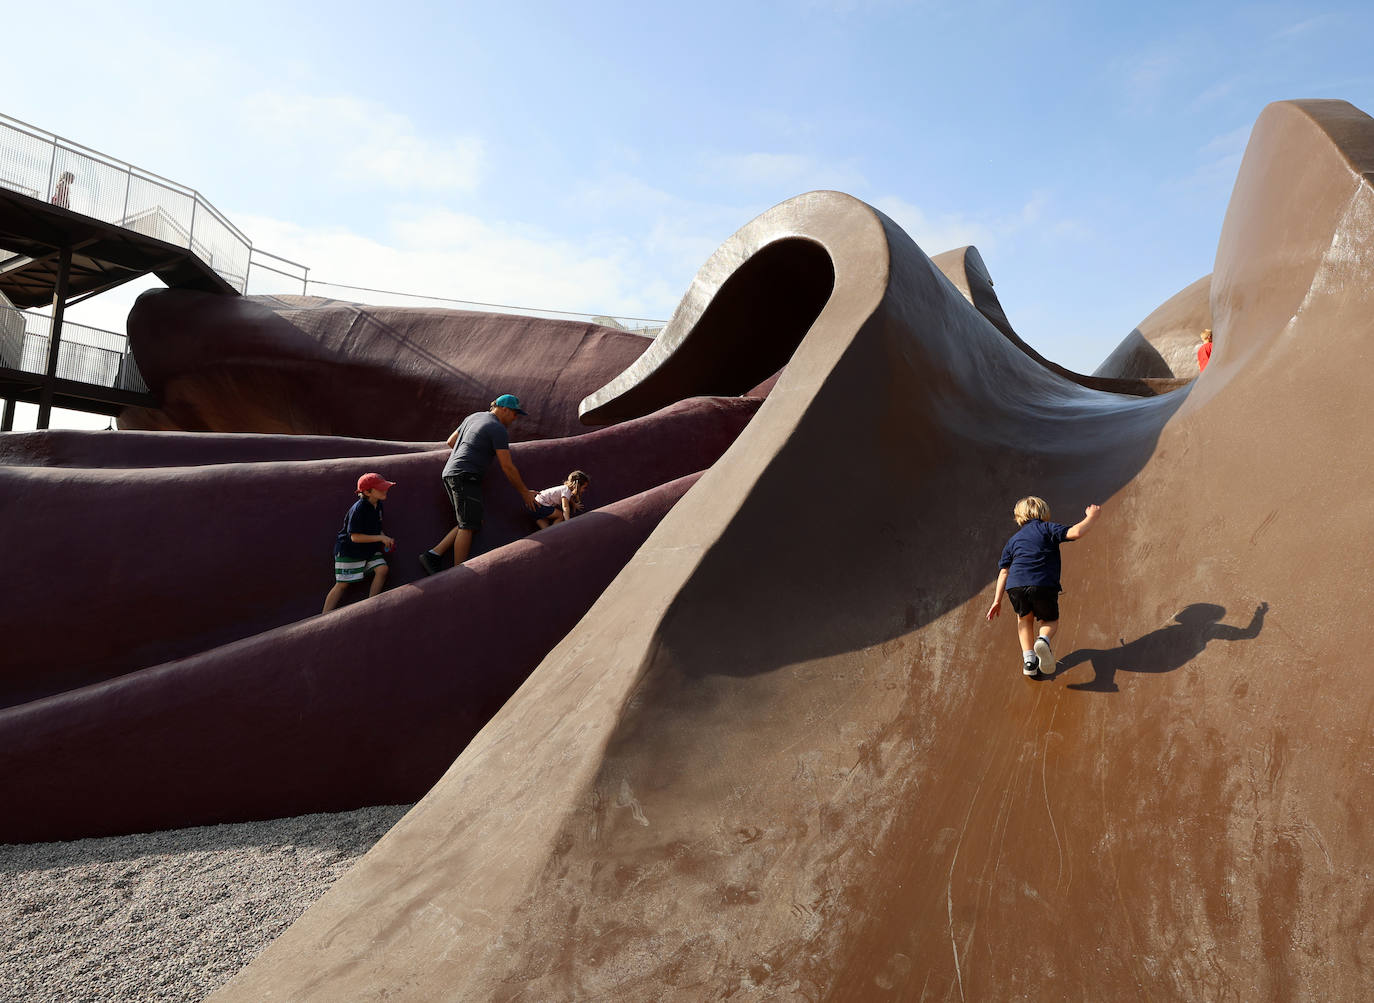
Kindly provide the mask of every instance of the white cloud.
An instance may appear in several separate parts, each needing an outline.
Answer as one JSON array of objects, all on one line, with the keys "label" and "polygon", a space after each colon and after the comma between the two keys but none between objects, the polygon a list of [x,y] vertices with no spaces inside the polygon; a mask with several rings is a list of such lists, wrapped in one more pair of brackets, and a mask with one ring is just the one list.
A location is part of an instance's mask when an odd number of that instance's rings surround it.
[{"label": "white cloud", "polygon": [[1127,98],[1133,106],[1153,112],[1159,109],[1167,91],[1176,78],[1180,68],[1184,63],[1184,52],[1180,47],[1175,49],[1158,48],[1153,51],[1126,59],[1121,65],[1120,77]]},{"label": "white cloud", "polygon": [[1199,152],[1205,158],[1238,157],[1245,151],[1253,126],[1246,125],[1226,133],[1214,137],[1201,147]]},{"label": "white cloud", "polygon": [[324,96],[262,92],[245,98],[243,108],[246,118],[254,124],[259,142],[280,157],[292,158],[351,187],[378,185],[402,190],[421,186],[430,191],[472,190],[480,179],[484,156],[483,142],[473,137],[458,137],[435,141],[421,135],[409,118],[377,103],[342,95]]},{"label": "white cloud", "polygon": [[[254,245],[310,267],[311,293],[371,303],[422,304],[411,298],[396,298],[315,285],[330,282],[424,296],[576,313],[666,317],[676,297],[653,280],[631,241],[598,241],[588,247],[523,224],[506,225],[447,210],[412,206],[400,211],[391,222],[389,240],[378,240],[338,227],[314,229],[265,217],[242,216],[244,229],[254,235]],[[273,291],[292,291],[290,283],[276,282]],[[251,293],[260,290],[256,280],[250,286]]]},{"label": "white cloud", "polygon": [[985,252],[996,244],[996,235],[991,227],[981,222],[952,214],[933,217],[917,206],[898,197],[890,196],[875,200],[874,205],[891,218],[908,233],[927,254],[932,256],[941,252],[973,244]]},{"label": "white cloud", "polygon": [[1286,26],[1275,32],[1273,37],[1277,39],[1287,39],[1310,33],[1327,25],[1337,19],[1337,15],[1330,13],[1323,13]]},{"label": "white cloud", "polygon": [[824,164],[809,156],[800,154],[752,152],[740,154],[718,154],[705,156],[703,164],[706,174],[718,184],[729,187],[742,186],[766,187],[774,189],[778,200],[811,190],[822,189],[851,190],[864,188],[865,180],[861,172],[850,164]]},{"label": "white cloud", "polygon": [[1189,105],[1189,111],[1196,112],[1204,110],[1236,93],[1242,85],[1242,81],[1235,78],[1215,82],[1196,96]]}]

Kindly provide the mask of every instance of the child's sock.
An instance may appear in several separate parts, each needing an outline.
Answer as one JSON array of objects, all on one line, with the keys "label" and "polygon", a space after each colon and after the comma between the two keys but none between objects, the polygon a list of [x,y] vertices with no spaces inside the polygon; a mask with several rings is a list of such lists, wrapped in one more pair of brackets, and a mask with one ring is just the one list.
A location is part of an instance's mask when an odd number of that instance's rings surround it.
[{"label": "child's sock", "polygon": [[1038,657],[1033,649],[1031,650],[1027,650],[1023,652],[1023,660],[1027,662],[1038,662]]},{"label": "child's sock", "polygon": [[439,555],[431,548],[426,551],[426,553],[437,558],[441,555]]}]

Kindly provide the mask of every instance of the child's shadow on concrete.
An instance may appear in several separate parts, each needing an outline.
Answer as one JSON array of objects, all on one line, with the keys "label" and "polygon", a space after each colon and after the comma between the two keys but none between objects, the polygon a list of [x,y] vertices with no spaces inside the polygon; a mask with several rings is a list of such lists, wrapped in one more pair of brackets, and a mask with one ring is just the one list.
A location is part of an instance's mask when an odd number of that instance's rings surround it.
[{"label": "child's shadow on concrete", "polygon": [[1176,622],[1112,649],[1076,649],[1058,662],[1056,675],[1085,662],[1091,662],[1095,676],[1090,682],[1069,684],[1070,689],[1100,692],[1118,692],[1115,676],[1117,671],[1160,673],[1176,670],[1203,651],[1210,640],[1234,641],[1254,639],[1261,630],[1269,604],[1261,602],[1256,609],[1248,626],[1243,628],[1230,626],[1219,622],[1226,613],[1225,607],[1209,603],[1196,603],[1185,608],[1174,617]]}]

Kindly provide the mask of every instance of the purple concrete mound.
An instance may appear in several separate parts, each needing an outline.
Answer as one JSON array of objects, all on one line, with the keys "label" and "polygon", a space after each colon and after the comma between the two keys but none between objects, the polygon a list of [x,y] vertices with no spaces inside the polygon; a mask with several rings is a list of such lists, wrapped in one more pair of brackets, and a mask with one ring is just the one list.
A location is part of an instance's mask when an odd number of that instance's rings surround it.
[{"label": "purple concrete mound", "polygon": [[346,436],[441,442],[461,416],[487,407],[495,395],[507,391],[538,405],[516,429],[516,439],[561,438],[584,431],[575,418],[577,401],[621,371],[649,345],[644,337],[587,323],[465,311],[364,306],[335,301],[270,297],[229,298],[168,288],[140,295],[128,319],[129,340],[146,383],[162,402],[158,410],[128,409],[119,417],[120,428]]},{"label": "purple concrete mound", "polygon": [[553,646],[579,621],[665,513],[695,480],[695,474],[654,488],[490,552],[451,572],[399,587],[327,617],[315,617],[180,660],[0,711],[0,794],[8,807],[0,818],[0,842],[53,841],[412,802],[422,796]]},{"label": "purple concrete mound", "polygon": [[[188,438],[92,433],[36,433],[30,442],[56,434],[69,453],[88,453],[69,444],[74,440],[104,444],[136,464],[131,467],[0,466],[0,509],[34,529],[15,538],[13,556],[25,567],[39,567],[61,552],[63,573],[50,576],[43,589],[19,589],[8,601],[7,659],[0,666],[0,706],[10,706],[200,652],[316,615],[332,581],[332,545],[360,473],[376,468],[398,483],[387,502],[387,530],[400,541],[390,585],[404,584],[422,574],[416,555],[451,528],[453,515],[439,479],[448,451],[408,447],[387,455],[368,442],[353,456],[267,460],[266,456],[294,452],[294,440],[256,436],[206,438],[203,462],[194,466],[166,465],[183,456]],[[598,508],[701,470],[714,461],[754,413],[758,400],[693,400],[640,420],[572,438],[515,444],[511,452],[529,483],[542,487],[560,483],[573,468],[587,469],[594,478],[591,501]],[[509,485],[496,474],[485,484],[489,513],[473,554],[502,547],[529,534],[535,528]],[[81,628],[54,630],[55,616],[67,623]],[[339,442],[334,450],[311,449],[337,453],[356,444]],[[43,512],[40,523],[20,517]]]}]

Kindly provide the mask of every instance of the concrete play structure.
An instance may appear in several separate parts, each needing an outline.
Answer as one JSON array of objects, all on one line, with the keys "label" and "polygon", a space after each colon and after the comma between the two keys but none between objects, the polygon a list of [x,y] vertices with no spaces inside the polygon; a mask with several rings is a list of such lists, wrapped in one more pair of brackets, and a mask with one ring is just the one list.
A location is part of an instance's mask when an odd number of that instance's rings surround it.
[{"label": "concrete play structure", "polygon": [[[0,491],[23,566],[55,571],[10,599],[0,721],[0,841],[60,839],[419,800],[413,811],[215,1000],[623,1000],[1364,999],[1373,967],[1374,679],[1357,630],[1374,550],[1365,495],[1374,430],[1364,418],[1374,317],[1374,120],[1344,101],[1270,104],[1256,122],[1222,229],[1213,270],[1142,320],[1090,375],[1042,359],[1013,329],[975,248],[929,254],[882,213],[846,194],[813,191],[747,223],[707,261],[655,342],[587,325],[313,301],[234,300],[178,289],[143,296],[128,323],[140,367],[164,406],[129,414],[130,432],[11,435],[0,438]],[[451,519],[437,478],[455,421],[509,390],[533,412],[512,454],[530,486],[556,483],[574,466],[593,474],[593,511],[535,536],[502,478],[487,478],[488,524],[470,563],[427,579],[411,563]],[[1011,626],[983,620],[1017,497],[1043,495],[1062,522],[1101,502],[1094,534],[1066,548],[1059,668],[1048,680],[1022,677]],[[332,535],[358,473],[371,468],[396,481],[386,515],[401,552],[389,591],[319,618]],[[1202,326],[1216,331],[1211,365],[1199,376],[1190,350]],[[376,390],[365,421],[346,403]]]}]

